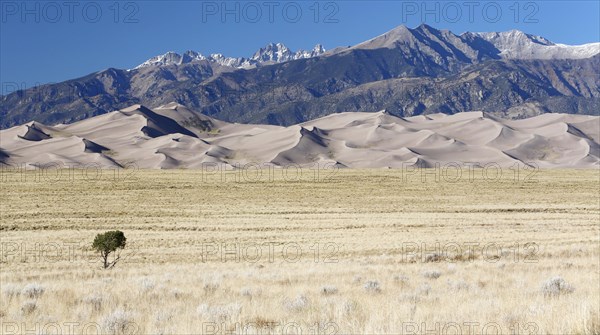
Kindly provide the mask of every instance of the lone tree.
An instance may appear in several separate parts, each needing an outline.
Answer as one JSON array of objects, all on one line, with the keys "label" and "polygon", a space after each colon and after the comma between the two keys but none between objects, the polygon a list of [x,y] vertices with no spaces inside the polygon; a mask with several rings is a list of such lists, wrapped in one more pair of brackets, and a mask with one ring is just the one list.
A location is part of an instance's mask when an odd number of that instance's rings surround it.
[{"label": "lone tree", "polygon": [[[119,249],[124,249],[126,244],[126,238],[123,232],[116,230],[118,231],[109,231],[102,234],[98,234],[95,238],[92,245],[93,249],[99,252],[103,260],[103,265],[104,269],[110,268],[114,267],[120,258],[120,252],[116,251]],[[109,262],[108,257],[113,251],[115,254],[113,260]]]}]

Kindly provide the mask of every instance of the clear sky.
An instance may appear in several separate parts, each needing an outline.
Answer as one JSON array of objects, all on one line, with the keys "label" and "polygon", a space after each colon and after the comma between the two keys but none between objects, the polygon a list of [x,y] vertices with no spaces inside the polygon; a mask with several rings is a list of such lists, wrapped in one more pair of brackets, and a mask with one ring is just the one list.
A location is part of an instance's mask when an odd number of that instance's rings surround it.
[{"label": "clear sky", "polygon": [[15,85],[28,87],[75,78],[107,68],[131,68],[151,57],[169,51],[183,52],[192,49],[204,54],[221,53],[227,56],[250,56],[259,48],[271,42],[282,42],[292,49],[310,49],[319,42],[329,49],[339,46],[353,45],[381,34],[401,24],[413,27],[426,23],[438,29],[448,29],[458,34],[467,31],[502,31],[517,29],[533,34],[543,36],[557,43],[578,44],[600,41],[600,1],[317,1],[66,1],[14,1],[0,0],[0,78],[3,94],[13,91]]}]

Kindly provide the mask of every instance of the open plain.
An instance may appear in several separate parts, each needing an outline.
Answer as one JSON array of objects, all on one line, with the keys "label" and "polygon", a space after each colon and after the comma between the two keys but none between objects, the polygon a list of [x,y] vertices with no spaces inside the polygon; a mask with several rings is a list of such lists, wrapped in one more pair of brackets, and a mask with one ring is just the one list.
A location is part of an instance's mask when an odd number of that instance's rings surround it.
[{"label": "open plain", "polygon": [[[16,172],[4,170],[0,182],[1,274],[0,322],[3,334],[94,334],[98,333],[155,334],[163,333],[248,334],[600,334],[600,179],[599,170],[516,170],[486,171],[480,169],[456,171],[438,170],[305,170],[284,176],[279,168],[256,171],[210,173],[197,170],[113,170],[93,171],[69,170]],[[97,233],[117,229],[124,232],[128,241],[115,268],[102,270],[99,256],[90,250]]]}]

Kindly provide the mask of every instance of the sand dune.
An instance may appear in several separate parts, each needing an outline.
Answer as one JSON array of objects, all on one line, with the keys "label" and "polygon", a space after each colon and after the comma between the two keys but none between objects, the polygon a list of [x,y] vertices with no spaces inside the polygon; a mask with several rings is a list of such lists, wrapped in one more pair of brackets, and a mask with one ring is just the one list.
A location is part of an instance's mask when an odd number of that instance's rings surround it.
[{"label": "sand dune", "polygon": [[341,113],[289,127],[227,123],[195,112],[175,103],[151,109],[138,105],[67,125],[49,126],[34,122],[0,131],[0,163],[32,167],[53,164],[73,166],[95,165],[105,167],[121,167],[133,164],[140,168],[159,169],[188,168],[195,169],[203,167],[205,163],[220,163],[229,168],[250,163],[276,166],[326,164],[352,168],[396,168],[412,165],[427,167],[452,163],[482,166],[493,163],[503,166],[512,166],[516,163],[549,168],[600,168],[600,116],[547,114],[524,120],[504,120],[479,112],[460,113],[454,115],[436,114],[403,118],[381,113]]}]

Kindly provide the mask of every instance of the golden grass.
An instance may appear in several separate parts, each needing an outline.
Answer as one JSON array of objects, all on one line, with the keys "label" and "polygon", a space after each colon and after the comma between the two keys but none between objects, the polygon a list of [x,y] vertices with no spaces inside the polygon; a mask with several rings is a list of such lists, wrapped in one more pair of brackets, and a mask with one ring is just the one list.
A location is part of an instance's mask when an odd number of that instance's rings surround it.
[{"label": "golden grass", "polygon": [[[80,170],[62,174],[60,178],[35,178],[35,172],[2,174],[0,199],[1,289],[0,315],[1,333],[69,333],[95,332],[97,326],[104,333],[238,333],[381,334],[464,333],[495,333],[495,328],[504,334],[600,334],[600,193],[599,170],[539,171],[532,180],[515,179],[512,171],[506,170],[501,178],[486,181],[476,169],[473,181],[465,173],[458,182],[438,181],[429,173],[423,182],[421,172],[408,176],[400,170],[343,170],[314,177],[314,171],[305,171],[299,181],[284,180],[279,170],[259,181],[235,180],[235,171],[223,176],[188,170],[166,171],[136,171],[125,178],[116,178],[108,171],[91,181],[83,178]],[[99,259],[89,248],[96,233],[115,229],[125,231],[129,245],[123,252],[124,259],[112,270],[101,270]],[[558,275],[575,289],[544,295],[543,284]],[[35,294],[36,284],[44,293]]]}]

